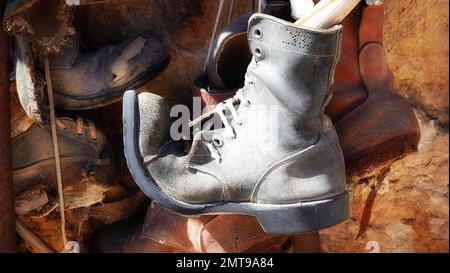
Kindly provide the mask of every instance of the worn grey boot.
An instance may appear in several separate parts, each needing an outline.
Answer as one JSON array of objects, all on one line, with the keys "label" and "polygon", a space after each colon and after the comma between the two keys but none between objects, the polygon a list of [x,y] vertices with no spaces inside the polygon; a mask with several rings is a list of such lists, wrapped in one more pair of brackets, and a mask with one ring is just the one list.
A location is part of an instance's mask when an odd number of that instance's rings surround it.
[{"label": "worn grey boot", "polygon": [[174,211],[187,215],[232,213],[253,215],[257,217],[266,232],[287,234],[316,231],[336,224],[348,218],[348,195],[346,191],[344,162],[336,133],[330,120],[323,112],[330,98],[334,72],[340,54],[341,27],[337,26],[326,30],[305,29],[272,16],[257,14],[250,19],[248,39],[253,58],[247,70],[245,86],[233,98],[218,105],[214,111],[223,123],[223,128],[212,130],[205,129],[195,133],[191,149],[186,155],[180,142],[169,140],[169,111],[162,97],[148,93],[137,94],[131,90],[124,95],[124,134],[125,152],[130,170],[135,180],[144,192],[156,202]]},{"label": "worn grey boot", "polygon": [[169,61],[169,56],[160,42],[149,36],[140,36],[126,41],[119,45],[104,46],[95,52],[79,52],[78,36],[76,35],[70,38],[60,52],[50,55],[51,75],[55,92],[55,104],[64,109],[75,110],[95,108],[121,100],[124,90],[138,88],[156,76],[165,68]]}]

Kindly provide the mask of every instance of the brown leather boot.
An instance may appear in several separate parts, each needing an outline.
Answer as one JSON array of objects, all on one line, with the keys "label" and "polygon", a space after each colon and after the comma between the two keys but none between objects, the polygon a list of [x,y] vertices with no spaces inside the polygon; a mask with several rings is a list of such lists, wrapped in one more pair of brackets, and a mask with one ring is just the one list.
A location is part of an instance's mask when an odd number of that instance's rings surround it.
[{"label": "brown leather boot", "polygon": [[190,217],[182,216],[153,203],[149,208],[143,225],[127,222],[111,226],[100,232],[94,239],[95,249],[100,252],[145,253],[218,253],[262,252],[279,252],[283,250],[283,245],[287,240],[289,236],[281,235],[267,235],[262,229],[255,217],[240,215],[230,215]]},{"label": "brown leather boot", "polygon": [[333,120],[340,139],[340,143],[345,157],[347,172],[348,176],[362,174],[372,168],[399,158],[410,152],[416,151],[420,136],[420,130],[416,116],[406,99],[393,92],[392,85],[394,76],[388,67],[383,45],[383,31],[384,9],[382,5],[361,6],[360,4],[344,22],[344,36],[340,63],[336,69],[334,91],[334,96],[327,108],[327,113]]}]

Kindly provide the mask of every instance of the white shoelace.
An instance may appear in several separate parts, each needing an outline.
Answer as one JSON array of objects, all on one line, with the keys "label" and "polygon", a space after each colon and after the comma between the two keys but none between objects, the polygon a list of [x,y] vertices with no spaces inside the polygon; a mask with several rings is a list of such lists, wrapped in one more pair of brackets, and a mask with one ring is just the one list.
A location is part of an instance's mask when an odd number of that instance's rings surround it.
[{"label": "white shoelace", "polygon": [[[226,100],[216,105],[214,109],[193,120],[189,124],[191,127],[196,124],[205,119],[210,117],[215,114],[217,114],[221,121],[224,127],[224,134],[226,138],[230,139],[235,138],[236,134],[234,129],[230,122],[229,116],[225,115],[225,112],[228,110],[231,114],[231,119],[235,120],[236,124],[240,127],[243,123],[243,122],[235,108],[236,104],[241,104],[247,102],[243,94],[242,90],[238,90],[234,97]],[[217,151],[217,146],[221,146],[214,142],[214,136],[212,141],[206,141],[204,142],[206,146],[210,152],[211,156],[216,160],[220,162],[221,156],[218,150]],[[207,125],[208,129],[211,124]],[[222,142],[222,139],[219,141]]]},{"label": "white shoelace", "polygon": [[239,90],[233,98],[225,100],[225,101],[220,103],[215,107],[214,111],[220,118],[224,126],[227,138],[233,138],[235,137],[235,133],[233,127],[230,123],[225,113],[228,109],[231,114],[233,120],[235,120],[237,125],[242,126],[243,122],[236,110],[235,107],[234,103],[237,102],[242,103],[245,99],[241,90]]}]

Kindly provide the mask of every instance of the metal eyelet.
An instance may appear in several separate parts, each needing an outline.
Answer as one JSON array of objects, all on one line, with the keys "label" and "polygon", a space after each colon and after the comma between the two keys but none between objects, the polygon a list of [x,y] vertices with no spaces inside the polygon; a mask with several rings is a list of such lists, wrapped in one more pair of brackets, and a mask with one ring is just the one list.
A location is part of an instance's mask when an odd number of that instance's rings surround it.
[{"label": "metal eyelet", "polygon": [[257,58],[261,59],[263,58],[263,54],[260,48],[255,48],[254,53]]},{"label": "metal eyelet", "polygon": [[250,108],[251,106],[251,102],[252,101],[248,100],[244,103],[244,105],[246,108]]},{"label": "metal eyelet", "polygon": [[212,140],[214,144],[216,147],[220,147],[223,146],[223,142],[221,138],[218,136],[213,136]]},{"label": "metal eyelet", "polygon": [[253,36],[258,39],[261,39],[263,35],[262,31],[258,28],[254,28],[253,31]]}]

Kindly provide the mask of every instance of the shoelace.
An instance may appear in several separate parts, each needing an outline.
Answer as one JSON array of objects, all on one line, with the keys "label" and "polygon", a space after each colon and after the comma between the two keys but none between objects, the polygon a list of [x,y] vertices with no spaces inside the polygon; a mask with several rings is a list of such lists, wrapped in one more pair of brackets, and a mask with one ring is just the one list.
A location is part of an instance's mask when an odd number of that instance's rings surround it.
[{"label": "shoelace", "polygon": [[[227,139],[232,139],[236,137],[236,134],[234,129],[225,113],[228,110],[231,114],[232,119],[235,120],[238,126],[243,126],[243,121],[236,110],[235,106],[244,103],[244,105],[250,105],[250,101],[244,97],[242,89],[239,89],[235,95],[235,96],[220,103],[214,107],[214,109],[204,114],[190,122],[189,125],[191,127],[195,125],[205,119],[217,114],[221,121],[224,127],[224,134]],[[214,139],[213,135],[213,140],[203,141],[205,145],[209,151],[212,158],[219,162],[221,161],[221,155],[217,147],[222,145],[222,139]],[[208,129],[212,123],[205,125]],[[197,135],[193,137],[196,138],[201,135]],[[214,140],[218,141],[220,142],[216,144]]]},{"label": "shoelace", "polygon": [[214,109],[204,114],[190,122],[189,123],[189,127],[192,127],[197,124],[203,120],[208,118],[215,114],[219,116],[224,126],[227,136],[231,137],[235,137],[235,133],[233,127],[230,123],[225,113],[228,109],[229,110],[233,118],[240,127],[243,123],[243,122],[236,110],[235,107],[236,104],[240,104],[247,101],[244,96],[242,90],[238,90],[235,96],[220,103],[215,106]]},{"label": "shoelace", "polygon": [[[79,117],[77,117],[76,122],[77,124],[76,129],[76,133],[79,135],[83,135],[85,130],[86,125],[85,124],[83,118]],[[92,140],[97,140],[97,131],[95,125],[92,121],[88,120],[87,120],[89,131],[90,136]],[[63,130],[67,129],[68,127],[61,119],[57,118],[56,117],[56,122],[57,126]]]},{"label": "shoelace", "polygon": [[241,90],[239,90],[233,98],[225,100],[225,101],[218,104],[215,108],[215,113],[217,113],[221,120],[223,124],[225,129],[225,133],[227,138],[233,138],[235,137],[235,133],[234,129],[225,115],[225,111],[229,110],[232,116],[238,126],[242,126],[243,122],[236,110],[234,105],[237,101],[238,104],[242,103],[245,99]]}]

